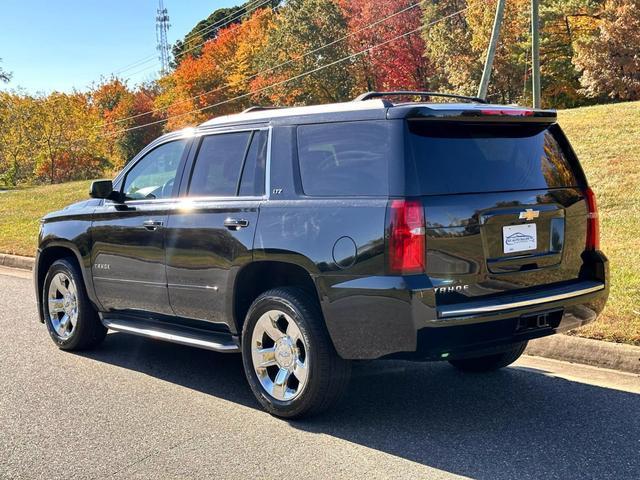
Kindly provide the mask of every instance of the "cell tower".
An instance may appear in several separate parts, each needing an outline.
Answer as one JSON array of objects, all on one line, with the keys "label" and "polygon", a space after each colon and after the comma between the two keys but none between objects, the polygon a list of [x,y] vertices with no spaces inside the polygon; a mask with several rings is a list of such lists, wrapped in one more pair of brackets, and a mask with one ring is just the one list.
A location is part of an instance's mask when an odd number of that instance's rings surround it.
[{"label": "cell tower", "polygon": [[159,5],[157,10],[156,25],[157,49],[159,53],[159,58],[161,66],[161,70],[160,72],[163,76],[167,74],[169,70],[169,58],[170,56],[169,45],[167,37],[167,33],[170,27],[168,11],[164,6],[163,0],[159,0]]}]

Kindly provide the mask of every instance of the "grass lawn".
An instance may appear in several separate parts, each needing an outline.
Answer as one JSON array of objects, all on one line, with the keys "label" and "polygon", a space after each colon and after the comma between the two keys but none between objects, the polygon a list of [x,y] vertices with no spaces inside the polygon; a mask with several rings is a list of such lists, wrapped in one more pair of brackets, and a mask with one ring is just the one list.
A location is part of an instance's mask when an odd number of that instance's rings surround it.
[{"label": "grass lawn", "polygon": [[[590,183],[597,196],[600,215],[602,249],[610,258],[611,278],[611,290],[608,305],[598,321],[576,332],[582,336],[640,345],[640,174],[640,101],[620,104],[578,108],[559,112],[559,121],[577,152]],[[88,197],[89,181],[50,186],[35,187],[0,193],[0,251],[32,256],[35,250],[39,218],[47,212],[61,208],[67,204]]]},{"label": "grass lawn", "polygon": [[34,256],[37,245],[37,237],[39,229],[39,219],[48,212],[60,209],[71,203],[88,198],[90,181],[80,181],[54,185],[49,185],[5,191],[0,193],[0,252],[29,256]]},{"label": "grass lawn", "polygon": [[610,296],[606,309],[596,322],[575,332],[581,336],[640,345],[640,133],[640,101],[620,104],[578,108],[559,112],[559,122],[569,138],[579,158],[597,198],[600,218],[601,247],[610,260],[611,282]]}]

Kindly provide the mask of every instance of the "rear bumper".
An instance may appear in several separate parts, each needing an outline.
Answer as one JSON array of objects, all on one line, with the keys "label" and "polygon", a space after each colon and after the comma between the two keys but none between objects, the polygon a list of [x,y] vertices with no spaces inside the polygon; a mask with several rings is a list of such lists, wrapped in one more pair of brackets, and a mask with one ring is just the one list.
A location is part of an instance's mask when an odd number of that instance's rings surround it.
[{"label": "rear bumper", "polygon": [[[398,357],[429,360],[444,360],[489,354],[500,351],[512,344],[574,329],[594,321],[602,309],[606,300],[606,287],[603,283],[598,290],[590,291],[582,285],[575,284],[576,295],[558,300],[541,303],[525,307],[520,306],[501,313],[490,313],[469,318],[455,317],[440,323],[440,327],[428,327],[418,330],[416,349],[412,352],[391,354]],[[588,293],[578,294],[585,289]]]},{"label": "rear bumper", "polygon": [[570,301],[576,297],[582,297],[589,294],[598,292],[606,288],[604,283],[595,281],[582,281],[575,284],[564,285],[547,289],[541,292],[530,294],[512,295],[497,301],[488,301],[466,302],[463,306],[451,305],[438,308],[438,317],[443,319],[488,314],[494,314],[499,312],[539,306],[555,302]]},{"label": "rear bumper", "polygon": [[427,360],[440,360],[486,354],[502,350],[510,344],[570,330],[594,321],[604,307],[608,294],[608,270],[606,257],[598,252],[596,260],[598,264],[585,273],[586,278],[527,292],[520,291],[511,295],[505,294],[490,300],[472,301],[450,305],[436,305],[434,289],[429,285],[425,285],[425,276],[407,277],[367,277],[336,283],[321,292],[322,306],[329,332],[339,355],[347,359],[369,359],[387,357]]}]

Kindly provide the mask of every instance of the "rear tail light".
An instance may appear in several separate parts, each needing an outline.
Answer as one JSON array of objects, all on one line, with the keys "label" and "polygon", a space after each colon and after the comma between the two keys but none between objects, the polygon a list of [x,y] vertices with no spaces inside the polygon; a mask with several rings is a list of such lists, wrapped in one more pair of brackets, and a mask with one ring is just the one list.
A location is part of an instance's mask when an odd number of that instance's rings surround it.
[{"label": "rear tail light", "polygon": [[598,214],[595,196],[591,188],[587,188],[584,193],[588,208],[587,227],[586,250],[597,250],[600,248],[599,237],[599,223]]},{"label": "rear tail light", "polygon": [[388,265],[390,273],[397,274],[412,274],[425,272],[425,220],[423,207],[421,202],[417,200],[406,200],[391,200],[389,207]]}]

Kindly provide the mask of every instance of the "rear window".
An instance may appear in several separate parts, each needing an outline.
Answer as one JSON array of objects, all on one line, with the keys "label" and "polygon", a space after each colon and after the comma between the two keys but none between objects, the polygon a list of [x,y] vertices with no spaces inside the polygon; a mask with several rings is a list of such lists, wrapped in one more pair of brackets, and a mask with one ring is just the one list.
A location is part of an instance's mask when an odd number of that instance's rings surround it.
[{"label": "rear window", "polygon": [[203,137],[199,146],[192,172],[188,192],[188,196],[199,197],[264,196],[265,179],[265,171],[268,143],[268,130],[262,130],[212,134]]},{"label": "rear window", "polygon": [[575,173],[557,141],[546,126],[500,125],[438,124],[430,122],[408,121],[408,151],[413,160],[421,194],[449,194],[553,188],[577,186],[578,182]]},{"label": "rear window", "polygon": [[238,184],[247,147],[251,136],[251,131],[203,136],[192,173],[189,191],[189,196],[236,196]]},{"label": "rear window", "polygon": [[298,127],[298,152],[301,178],[304,194],[312,196],[376,196],[388,194],[388,160],[391,147],[389,122],[381,121],[363,121],[326,124],[305,125]]}]

